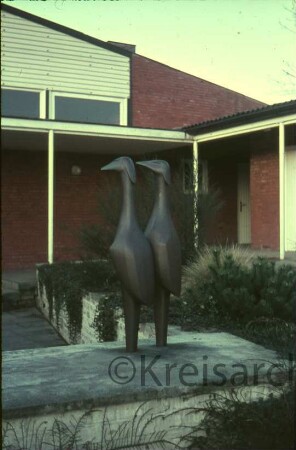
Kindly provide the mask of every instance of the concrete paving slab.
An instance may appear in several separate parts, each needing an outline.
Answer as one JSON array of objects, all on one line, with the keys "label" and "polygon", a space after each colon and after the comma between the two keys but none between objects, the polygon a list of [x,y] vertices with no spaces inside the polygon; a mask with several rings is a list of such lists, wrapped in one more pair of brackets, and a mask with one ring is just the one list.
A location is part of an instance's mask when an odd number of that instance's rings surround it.
[{"label": "concrete paving slab", "polygon": [[27,308],[8,312],[3,312],[2,317],[2,350],[5,351],[40,348],[63,346],[67,344],[64,341],[36,308]]},{"label": "concrete paving slab", "polygon": [[[3,414],[6,419],[10,418],[62,412],[71,410],[131,402],[173,397],[186,394],[204,393],[219,389],[223,386],[239,386],[239,372],[241,386],[254,386],[255,382],[271,383],[267,375],[270,370],[270,378],[274,377],[279,368],[275,364],[279,362],[274,352],[235,336],[225,333],[183,333],[179,336],[171,336],[167,347],[156,347],[153,340],[141,341],[138,353],[128,354],[121,342],[14,351],[3,353]],[[260,365],[260,371],[256,374],[255,364]]]}]

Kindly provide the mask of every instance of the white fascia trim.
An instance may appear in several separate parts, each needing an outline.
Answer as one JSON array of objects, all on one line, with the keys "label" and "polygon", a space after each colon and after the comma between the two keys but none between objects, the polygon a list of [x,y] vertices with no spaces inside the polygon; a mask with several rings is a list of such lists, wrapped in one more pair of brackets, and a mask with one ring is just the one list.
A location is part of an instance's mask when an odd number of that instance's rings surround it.
[{"label": "white fascia trim", "polygon": [[194,136],[194,140],[200,143],[223,138],[244,134],[258,131],[266,129],[278,127],[281,122],[285,125],[296,124],[296,114],[291,114],[291,115],[269,119],[270,120],[259,121],[252,124],[243,125],[222,130],[215,131]]},{"label": "white fascia trim", "polygon": [[52,129],[57,134],[63,134],[82,135],[97,136],[114,138],[148,140],[154,141],[175,142],[182,144],[193,142],[193,137],[184,132],[171,130],[146,129],[126,127],[118,127],[110,125],[81,124],[79,123],[68,123],[55,121],[22,119],[8,118],[2,118],[2,129],[5,130],[28,131],[35,132],[47,132]]}]

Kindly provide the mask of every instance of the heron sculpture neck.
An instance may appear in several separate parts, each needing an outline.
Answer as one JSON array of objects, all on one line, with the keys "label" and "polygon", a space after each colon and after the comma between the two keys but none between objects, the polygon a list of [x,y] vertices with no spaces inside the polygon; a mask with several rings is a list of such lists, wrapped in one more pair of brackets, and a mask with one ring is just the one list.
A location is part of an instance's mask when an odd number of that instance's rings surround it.
[{"label": "heron sculpture neck", "polygon": [[124,228],[128,227],[132,224],[134,225],[136,222],[136,216],[134,198],[134,186],[129,177],[127,173],[124,171],[121,172],[121,176],[123,191],[122,206],[119,224],[119,228],[124,227]]},{"label": "heron sculpture neck", "polygon": [[168,188],[163,176],[161,174],[157,174],[156,177],[156,188],[157,192],[154,205],[153,212],[156,211],[161,211],[162,213],[163,214],[170,215],[169,201]]}]

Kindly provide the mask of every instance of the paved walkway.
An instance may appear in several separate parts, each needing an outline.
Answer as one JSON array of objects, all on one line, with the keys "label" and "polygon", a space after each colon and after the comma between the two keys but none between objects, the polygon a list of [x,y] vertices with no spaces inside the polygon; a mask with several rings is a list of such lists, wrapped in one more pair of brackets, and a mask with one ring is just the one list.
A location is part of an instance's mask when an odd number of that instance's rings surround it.
[{"label": "paved walkway", "polygon": [[17,350],[53,347],[67,345],[64,341],[52,327],[43,317],[39,311],[35,308],[27,308],[2,313],[2,351],[12,351]]}]

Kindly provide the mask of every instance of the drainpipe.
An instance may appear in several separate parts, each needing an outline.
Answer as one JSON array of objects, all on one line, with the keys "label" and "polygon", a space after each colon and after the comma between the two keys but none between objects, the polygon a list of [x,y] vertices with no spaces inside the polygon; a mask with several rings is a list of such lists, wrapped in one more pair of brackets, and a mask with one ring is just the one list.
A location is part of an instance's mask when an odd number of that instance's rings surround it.
[{"label": "drainpipe", "polygon": [[285,257],[285,128],[283,123],[280,123],[279,126],[279,222],[280,244],[280,258],[282,261]]},{"label": "drainpipe", "polygon": [[193,175],[194,197],[194,238],[195,236],[194,244],[196,251],[198,247],[198,223],[197,210],[198,188],[198,144],[197,140],[193,140]]},{"label": "drainpipe", "polygon": [[48,261],[50,264],[53,263],[54,227],[54,210],[53,212],[54,204],[54,134],[53,130],[49,130],[48,135]]}]

